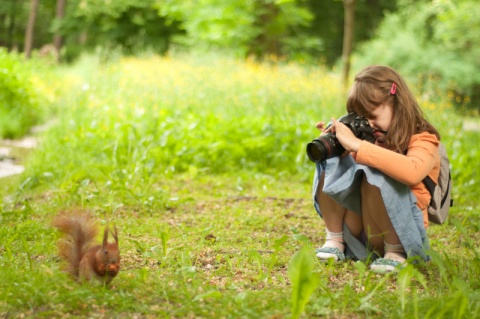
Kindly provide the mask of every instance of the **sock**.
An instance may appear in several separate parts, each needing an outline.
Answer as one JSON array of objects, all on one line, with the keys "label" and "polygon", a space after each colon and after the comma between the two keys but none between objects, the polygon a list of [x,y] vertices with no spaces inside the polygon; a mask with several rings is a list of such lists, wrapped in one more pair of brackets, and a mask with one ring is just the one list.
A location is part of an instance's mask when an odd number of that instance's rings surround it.
[{"label": "sock", "polygon": [[385,246],[385,250],[384,259],[389,259],[400,262],[404,262],[406,259],[406,254],[402,244],[390,244],[386,242],[384,242]]},{"label": "sock", "polygon": [[323,246],[324,247],[338,248],[343,253],[345,248],[343,236],[343,231],[341,232],[336,233],[334,232],[330,232],[328,229],[326,230],[327,234],[326,241]]}]

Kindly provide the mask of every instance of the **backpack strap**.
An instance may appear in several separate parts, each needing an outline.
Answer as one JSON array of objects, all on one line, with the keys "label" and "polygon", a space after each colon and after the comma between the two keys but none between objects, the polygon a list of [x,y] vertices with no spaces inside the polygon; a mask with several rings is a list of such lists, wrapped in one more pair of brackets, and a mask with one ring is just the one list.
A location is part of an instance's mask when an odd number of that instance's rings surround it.
[{"label": "backpack strap", "polygon": [[[450,192],[450,187],[451,183],[450,182],[451,178],[451,174],[449,171],[449,175],[448,177],[449,183],[447,184],[447,188],[445,194],[448,194],[449,190]],[[444,196],[441,201],[441,207],[443,207],[447,198],[447,196]],[[453,198],[451,198],[450,201],[449,206],[452,207],[453,205]]]},{"label": "backpack strap", "polygon": [[433,199],[434,190],[436,185],[434,181],[427,175],[422,181],[426,187],[430,194],[432,199]]},{"label": "backpack strap", "polygon": [[[431,195],[431,199],[430,204],[433,200],[433,196],[436,184],[434,182],[431,178],[427,175],[422,181]],[[443,207],[447,198],[447,196],[444,196],[441,201],[441,207]],[[447,189],[444,194],[448,194],[450,186],[450,183],[447,183]],[[449,204],[449,208],[453,206],[453,199],[451,199]],[[449,171],[449,182],[451,179],[451,174]]]}]

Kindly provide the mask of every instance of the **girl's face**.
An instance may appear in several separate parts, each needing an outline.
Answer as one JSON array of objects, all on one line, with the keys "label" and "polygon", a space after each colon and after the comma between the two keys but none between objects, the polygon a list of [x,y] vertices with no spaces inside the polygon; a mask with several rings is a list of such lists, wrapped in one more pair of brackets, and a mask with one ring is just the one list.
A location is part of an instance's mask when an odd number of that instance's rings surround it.
[{"label": "girl's face", "polygon": [[385,142],[387,133],[391,122],[393,113],[393,109],[391,105],[386,103],[384,103],[368,110],[369,115],[366,117],[370,125],[374,131],[373,133],[377,143],[375,144],[382,144]]}]

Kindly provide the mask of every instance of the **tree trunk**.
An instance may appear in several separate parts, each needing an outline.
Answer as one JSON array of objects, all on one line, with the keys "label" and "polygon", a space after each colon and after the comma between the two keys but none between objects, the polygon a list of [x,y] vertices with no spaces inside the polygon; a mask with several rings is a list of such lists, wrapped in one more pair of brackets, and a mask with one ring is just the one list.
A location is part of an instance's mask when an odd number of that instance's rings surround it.
[{"label": "tree trunk", "polygon": [[30,12],[27,26],[25,40],[25,45],[24,50],[26,58],[30,58],[31,56],[32,47],[33,43],[33,36],[36,17],[39,0],[31,0],[30,8]]},{"label": "tree trunk", "polygon": [[16,0],[12,0],[10,6],[9,21],[7,30],[7,34],[6,45],[8,49],[8,51],[12,51],[14,47],[14,34],[15,30],[16,14],[16,9],[17,5],[16,4]]},{"label": "tree trunk", "polygon": [[280,45],[278,37],[270,35],[268,30],[278,15],[279,13],[279,7],[272,1],[255,1],[257,12],[261,12],[255,18],[254,26],[260,28],[260,33],[250,42],[247,56],[252,56],[260,60],[267,55],[280,56]]},{"label": "tree trunk", "polygon": [[[63,40],[58,28],[57,29],[54,38],[54,46],[56,51],[56,55],[57,61],[59,61],[61,48],[62,48]],[[66,0],[57,0],[56,11],[56,17],[57,21],[61,21],[63,19],[65,10]]]},{"label": "tree trunk", "polygon": [[342,57],[343,67],[343,71],[342,78],[344,87],[347,88],[350,68],[350,61],[353,45],[354,28],[355,6],[355,0],[343,0],[344,6],[344,27],[343,46]]}]

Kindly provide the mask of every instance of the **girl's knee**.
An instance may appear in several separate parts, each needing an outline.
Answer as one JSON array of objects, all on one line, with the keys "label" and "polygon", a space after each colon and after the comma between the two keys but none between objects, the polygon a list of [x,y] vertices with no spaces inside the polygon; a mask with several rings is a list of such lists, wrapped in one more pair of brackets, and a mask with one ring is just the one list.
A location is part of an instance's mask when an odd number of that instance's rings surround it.
[{"label": "girl's knee", "polygon": [[372,196],[372,195],[376,196],[380,196],[380,189],[377,187],[368,183],[367,178],[364,176],[361,183],[361,193],[362,197],[367,196]]}]

